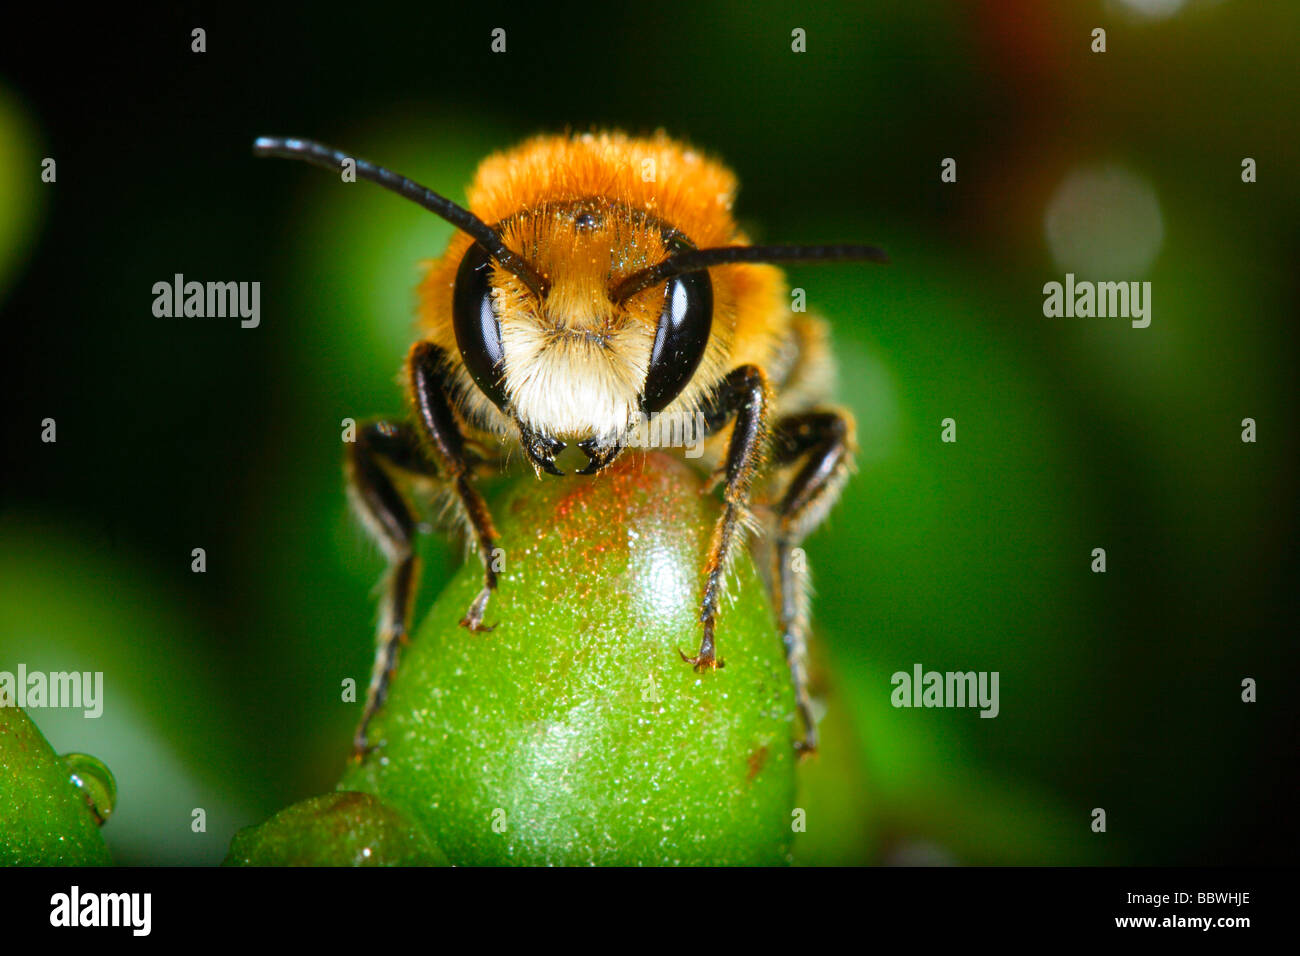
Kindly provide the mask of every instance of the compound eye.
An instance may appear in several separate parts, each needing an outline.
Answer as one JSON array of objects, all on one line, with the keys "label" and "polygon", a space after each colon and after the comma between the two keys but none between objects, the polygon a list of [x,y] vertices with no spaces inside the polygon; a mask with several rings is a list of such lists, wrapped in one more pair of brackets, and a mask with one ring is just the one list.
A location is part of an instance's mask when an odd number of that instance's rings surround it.
[{"label": "compound eye", "polygon": [[482,247],[475,242],[467,251],[458,269],[453,294],[453,325],[458,347],[470,375],[477,386],[498,408],[504,409],[505,397],[501,382],[504,369],[504,356],[499,319],[493,300],[490,278],[493,266],[492,259]]},{"label": "compound eye", "polygon": [[676,276],[667,281],[663,309],[659,319],[644,390],[644,410],[649,413],[657,413],[673,401],[691,379],[702,360],[711,332],[713,306],[712,283],[706,270]]}]

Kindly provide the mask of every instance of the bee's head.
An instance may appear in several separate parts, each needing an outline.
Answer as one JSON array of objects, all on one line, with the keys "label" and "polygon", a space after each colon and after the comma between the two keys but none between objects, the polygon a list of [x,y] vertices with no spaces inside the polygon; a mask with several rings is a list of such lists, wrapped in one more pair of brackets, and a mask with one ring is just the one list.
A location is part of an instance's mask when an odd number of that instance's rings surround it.
[{"label": "bee's head", "polygon": [[256,155],[301,159],[334,171],[346,169],[420,204],[461,230],[423,284],[432,340],[462,360],[451,363],[453,399],[469,422],[485,430],[514,427],[535,467],[558,474],[553,458],[576,441],[590,460],[581,473],[593,473],[613,461],[641,417],[702,401],[726,372],[728,325],[714,316],[735,317],[739,283],[724,267],[745,263],[846,259],[885,260],[883,252],[870,246],[725,246],[739,238],[729,213],[736,182],[728,171],[662,136],[634,141],[617,133],[566,138],[541,138],[513,153],[497,154],[482,165],[470,198],[475,213],[396,173],[309,140],[262,137],[253,144]]},{"label": "bee's head", "polygon": [[713,327],[715,291],[707,269],[674,275],[641,288],[620,290],[621,281],[694,246],[672,227],[626,205],[598,198],[549,204],[512,217],[496,225],[504,243],[521,251],[542,281],[539,289],[505,268],[476,242],[462,243],[451,302],[456,345],[475,386],[503,413],[517,424],[525,449],[538,467],[554,472],[553,456],[567,444],[577,442],[590,460],[583,473],[599,470],[619,453],[629,432],[644,416],[661,412],[682,394],[704,359]]}]

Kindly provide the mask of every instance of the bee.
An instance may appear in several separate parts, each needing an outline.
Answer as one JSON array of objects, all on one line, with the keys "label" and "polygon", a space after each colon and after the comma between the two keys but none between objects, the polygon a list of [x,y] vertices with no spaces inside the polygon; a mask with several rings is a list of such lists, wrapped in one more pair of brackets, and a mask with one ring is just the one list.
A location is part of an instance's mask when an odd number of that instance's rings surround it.
[{"label": "bee", "polygon": [[855,447],[853,417],[831,403],[834,371],[825,322],[791,309],[779,262],[888,261],[881,249],[866,245],[750,245],[731,216],[738,181],[725,166],[660,133],[642,138],[607,132],[540,136],[483,160],[468,190],[468,209],[398,174],[312,140],[272,137],[256,139],[255,155],[297,159],[373,182],[421,205],[459,229],[419,286],[419,334],[406,359],[403,377],[412,407],[410,421],[373,420],[360,426],[344,466],[353,507],[389,561],[380,601],[376,657],[363,714],[354,738],[354,757],[366,754],[369,721],[382,704],[407,634],[420,567],[412,542],[417,527],[410,488],[431,484],[450,496],[459,524],[483,563],[482,587],[459,623],[472,632],[491,630],[484,617],[498,581],[491,558],[499,536],[474,479],[503,467],[519,449],[539,475],[563,475],[555,460],[572,443],[586,456],[578,475],[597,475],[624,453],[649,415],[701,422],[711,491],[722,486],[722,507],[701,573],[698,652],[679,655],[698,672],[719,668],[717,624],[731,561],[748,540],[760,553],[804,725],[798,749],[808,754],[818,745],[805,674],[809,600],[805,574],[792,568],[792,553],[829,512],[852,470]]}]

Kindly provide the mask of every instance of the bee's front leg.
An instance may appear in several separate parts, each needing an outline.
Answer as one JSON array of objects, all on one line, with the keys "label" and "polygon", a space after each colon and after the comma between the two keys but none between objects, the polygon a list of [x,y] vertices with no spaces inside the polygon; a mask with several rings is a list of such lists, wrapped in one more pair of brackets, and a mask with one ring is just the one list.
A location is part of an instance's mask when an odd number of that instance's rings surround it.
[{"label": "bee's front leg", "polygon": [[419,342],[412,349],[408,360],[411,386],[417,412],[417,422],[439,464],[439,469],[451,485],[484,567],[484,584],[459,624],[474,632],[489,631],[492,627],[482,623],[487,604],[498,583],[492,553],[498,536],[486,504],[472,483],[465,452],[464,440],[448,400],[442,349],[432,343]]},{"label": "bee's front leg", "polygon": [[756,365],[745,365],[735,369],[725,377],[717,396],[717,408],[723,421],[734,417],[734,423],[721,476],[724,481],[724,511],[715,526],[705,567],[706,580],[700,616],[704,631],[698,654],[693,658],[680,651],[682,658],[693,665],[696,671],[721,667],[725,663],[717,658],[714,636],[715,622],[728,571],[734,554],[743,544],[745,530],[751,519],[748,509],[753,479],[758,467],[768,432],[769,385],[765,374]]},{"label": "bee's front leg", "polygon": [[363,425],[349,449],[345,465],[350,497],[364,527],[384,552],[390,564],[380,604],[376,656],[361,720],[354,736],[353,755],[359,759],[368,749],[367,732],[371,719],[382,705],[396,667],[400,646],[408,640],[411,611],[419,576],[419,560],[412,547],[416,521],[411,507],[393,479],[403,473],[447,483],[455,493],[485,564],[484,586],[460,623],[474,631],[491,630],[481,622],[491,592],[498,582],[491,561],[491,548],[497,536],[484,502],[470,483],[462,436],[447,402],[437,347],[420,343],[411,353],[410,370],[420,432],[408,424],[379,421]]}]

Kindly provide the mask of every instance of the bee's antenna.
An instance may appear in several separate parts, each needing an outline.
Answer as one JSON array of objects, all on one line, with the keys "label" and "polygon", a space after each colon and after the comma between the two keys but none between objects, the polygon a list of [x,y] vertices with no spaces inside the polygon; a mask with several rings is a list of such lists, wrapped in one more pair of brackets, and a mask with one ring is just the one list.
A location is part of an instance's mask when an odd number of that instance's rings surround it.
[{"label": "bee's antenna", "polygon": [[762,263],[849,260],[861,260],[883,263],[889,262],[887,254],[877,247],[863,245],[779,246],[737,246],[687,250],[674,254],[654,265],[638,271],[621,280],[611,292],[611,299],[616,303],[623,303],[641,291],[676,275],[700,271],[712,266],[739,263]]},{"label": "bee's antenna", "polygon": [[347,159],[354,162],[357,175],[413,201],[447,221],[473,238],[504,268],[522,280],[539,299],[546,295],[548,284],[525,260],[507,247],[497,232],[468,210],[422,185],[382,167],[314,141],[295,138],[263,136],[255,139],[253,151],[256,156],[299,159],[327,169],[339,170]]}]

